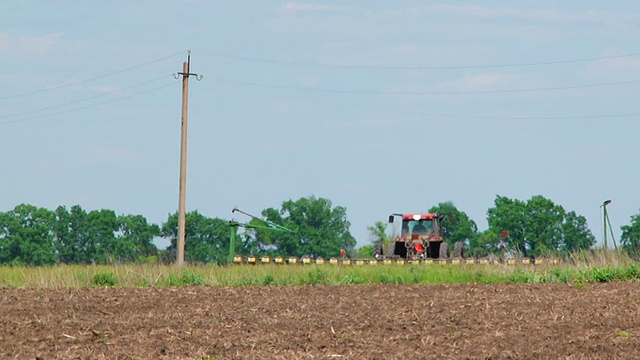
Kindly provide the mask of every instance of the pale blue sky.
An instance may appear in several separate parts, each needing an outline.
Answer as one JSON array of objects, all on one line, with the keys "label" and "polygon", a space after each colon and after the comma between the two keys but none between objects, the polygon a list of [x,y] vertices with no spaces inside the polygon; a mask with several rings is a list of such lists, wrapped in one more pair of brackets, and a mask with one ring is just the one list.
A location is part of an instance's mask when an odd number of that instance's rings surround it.
[{"label": "pale blue sky", "polygon": [[640,71],[640,2],[634,1],[322,1],[20,1],[3,1],[0,13],[0,211],[6,211],[23,202],[47,208],[78,204],[89,210],[107,208],[122,214],[141,214],[158,225],[177,209],[180,123],[180,82],[170,75],[181,70],[188,48],[192,51],[192,72],[204,75],[204,80],[190,82],[187,211],[197,210],[209,217],[230,218],[233,205],[256,215],[266,207],[279,208],[282,201],[313,195],[330,199],[334,206],[346,206],[352,233],[362,245],[369,241],[366,227],[394,212],[423,211],[440,202],[451,201],[486,230],[486,212],[498,194],[524,200],[539,194],[586,217],[595,236],[602,241],[601,202],[612,199],[608,209],[618,241],[621,227],[640,210],[639,106]]}]

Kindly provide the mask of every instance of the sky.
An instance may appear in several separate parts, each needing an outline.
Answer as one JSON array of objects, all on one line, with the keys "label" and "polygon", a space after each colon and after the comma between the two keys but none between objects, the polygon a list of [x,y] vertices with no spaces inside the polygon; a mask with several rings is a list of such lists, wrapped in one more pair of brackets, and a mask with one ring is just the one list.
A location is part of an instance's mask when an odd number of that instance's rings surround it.
[{"label": "sky", "polygon": [[607,209],[617,242],[623,226],[640,212],[640,101],[640,2],[636,1],[393,1],[211,1],[199,0],[79,1],[9,0],[0,7],[0,211],[9,211],[22,202],[46,208],[79,205],[87,210],[110,209],[119,214],[139,214],[159,225],[178,208],[181,100],[181,80],[174,78],[191,50],[191,72],[203,76],[189,80],[187,188],[186,209],[211,217],[249,221],[245,216],[231,213],[233,206],[257,216],[265,208],[280,208],[282,202],[310,196],[321,197],[346,208],[351,233],[362,246],[371,240],[367,227],[396,212],[421,212],[448,200],[486,230],[486,214],[498,195],[524,200],[539,194],[584,217],[599,242],[603,240],[602,202],[611,199]]}]

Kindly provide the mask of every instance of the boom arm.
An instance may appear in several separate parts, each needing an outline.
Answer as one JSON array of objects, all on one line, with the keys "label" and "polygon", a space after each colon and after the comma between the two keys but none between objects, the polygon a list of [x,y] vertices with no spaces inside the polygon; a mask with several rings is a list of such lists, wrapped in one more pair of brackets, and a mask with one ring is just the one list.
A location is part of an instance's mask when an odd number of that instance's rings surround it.
[{"label": "boom arm", "polygon": [[268,220],[260,218],[245,212],[237,208],[237,206],[232,209],[232,213],[239,212],[252,218],[263,222],[266,225],[260,225],[237,222],[235,219],[229,220],[230,232],[229,263],[233,262],[233,257],[235,253],[235,242],[236,232],[238,227],[250,228],[259,229],[270,230],[295,234],[298,232],[298,229],[292,230],[281,225],[276,224]]}]

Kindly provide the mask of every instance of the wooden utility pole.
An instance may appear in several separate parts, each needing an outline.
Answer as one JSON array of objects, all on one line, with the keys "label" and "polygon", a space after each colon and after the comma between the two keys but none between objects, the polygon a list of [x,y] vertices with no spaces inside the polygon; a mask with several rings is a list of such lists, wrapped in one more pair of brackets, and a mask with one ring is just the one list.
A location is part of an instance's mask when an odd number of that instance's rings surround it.
[{"label": "wooden utility pole", "polygon": [[190,72],[190,52],[189,50],[187,62],[183,62],[183,71],[177,74],[182,76],[182,100],[181,125],[180,167],[179,190],[178,219],[177,246],[176,264],[181,266],[184,262],[185,235],[186,215],[185,208],[186,190],[187,134],[188,89],[189,77],[193,75],[198,81],[202,77]]}]

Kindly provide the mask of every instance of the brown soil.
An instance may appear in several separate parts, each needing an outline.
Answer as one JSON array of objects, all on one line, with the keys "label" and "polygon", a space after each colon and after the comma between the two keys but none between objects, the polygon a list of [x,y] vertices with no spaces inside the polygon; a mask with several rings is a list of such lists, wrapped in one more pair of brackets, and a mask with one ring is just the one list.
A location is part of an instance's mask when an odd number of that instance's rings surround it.
[{"label": "brown soil", "polygon": [[450,358],[459,359],[565,359],[602,358],[640,359],[640,287],[636,282],[580,285],[565,284],[507,285],[389,285],[252,287],[108,288],[45,290],[0,289],[0,358],[35,359],[400,359]]}]

